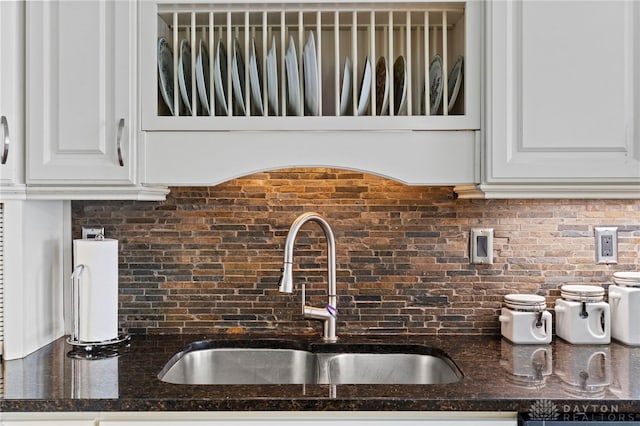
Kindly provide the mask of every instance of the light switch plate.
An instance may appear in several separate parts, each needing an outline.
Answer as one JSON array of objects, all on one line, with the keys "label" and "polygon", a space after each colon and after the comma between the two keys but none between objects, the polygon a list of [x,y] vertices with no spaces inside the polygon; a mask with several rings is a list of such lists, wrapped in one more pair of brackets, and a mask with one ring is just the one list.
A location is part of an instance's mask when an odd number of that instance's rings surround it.
[{"label": "light switch plate", "polygon": [[472,228],[470,234],[470,263],[475,264],[493,264],[493,228]]},{"label": "light switch plate", "polygon": [[83,226],[82,229],[82,239],[94,239],[98,237],[100,235],[104,237],[104,227],[87,227]]}]

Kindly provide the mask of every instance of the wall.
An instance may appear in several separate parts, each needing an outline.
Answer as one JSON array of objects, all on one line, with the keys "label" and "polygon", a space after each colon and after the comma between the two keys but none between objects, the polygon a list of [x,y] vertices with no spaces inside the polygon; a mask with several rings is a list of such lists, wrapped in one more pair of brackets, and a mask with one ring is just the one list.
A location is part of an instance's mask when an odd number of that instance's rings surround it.
[{"label": "wall", "polygon": [[[173,188],[166,202],[73,202],[73,236],[79,239],[82,225],[105,225],[107,235],[120,241],[120,323],[132,333],[235,333],[250,332],[319,333],[320,323],[300,318],[300,293],[280,294],[277,287],[287,229],[293,220],[304,211],[314,210],[327,217],[337,237],[339,333],[499,334],[497,315],[503,295],[512,292],[534,292],[546,296],[551,303],[559,294],[559,286],[568,283],[609,284],[614,271],[640,269],[640,200],[455,200],[449,187],[412,187],[374,176],[355,172],[326,169],[302,169],[256,174],[213,187]],[[305,225],[296,244],[294,282],[308,282],[308,302],[319,307],[326,302],[322,230],[312,223]],[[491,265],[469,265],[468,252],[469,228],[480,226],[495,228],[495,263]],[[593,226],[619,226],[619,265],[595,265]]]}]

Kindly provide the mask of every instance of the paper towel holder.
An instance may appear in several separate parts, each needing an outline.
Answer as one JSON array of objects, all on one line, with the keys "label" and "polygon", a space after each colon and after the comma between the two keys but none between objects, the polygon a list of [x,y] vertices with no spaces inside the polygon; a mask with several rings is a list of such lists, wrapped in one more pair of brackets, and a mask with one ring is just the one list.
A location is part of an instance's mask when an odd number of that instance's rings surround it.
[{"label": "paper towel holder", "polygon": [[81,325],[79,320],[81,276],[85,268],[84,264],[78,264],[71,275],[72,311],[72,323],[73,327],[71,335],[66,342],[76,347],[81,348],[88,352],[122,345],[129,346],[131,338],[128,334],[119,334],[116,338],[102,341],[84,341],[79,338]]}]

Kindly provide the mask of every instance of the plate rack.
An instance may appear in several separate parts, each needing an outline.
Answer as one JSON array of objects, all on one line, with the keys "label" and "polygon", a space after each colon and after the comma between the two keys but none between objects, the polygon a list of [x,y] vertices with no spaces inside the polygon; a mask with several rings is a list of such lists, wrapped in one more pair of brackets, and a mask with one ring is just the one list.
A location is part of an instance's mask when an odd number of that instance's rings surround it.
[{"label": "plate rack", "polygon": [[[288,101],[285,55],[291,39],[295,45],[297,58],[300,105],[305,105],[304,75],[303,49],[312,31],[314,35],[318,76],[317,85],[319,117],[340,117],[346,57],[352,62],[349,107],[346,114],[352,120],[355,115],[388,120],[398,116],[412,117],[439,116],[464,116],[468,111],[465,90],[467,54],[466,17],[467,4],[463,2],[429,3],[422,2],[382,3],[266,3],[191,4],[159,3],[157,9],[157,38],[164,37],[170,46],[173,62],[173,80],[166,87],[173,92],[173,109],[180,120],[187,115],[181,99],[179,76],[179,45],[186,39],[190,47],[190,75],[185,78],[191,106],[191,116],[209,120],[237,119],[238,115],[274,119],[293,115]],[[223,83],[226,94],[227,111],[223,113],[216,99],[215,53],[220,40],[226,49],[226,79]],[[210,114],[201,106],[197,87],[196,64],[202,40],[208,52],[208,86],[207,95]],[[233,45],[237,41],[243,56],[244,70],[242,96],[238,96],[232,87]],[[254,42],[256,49],[257,67],[260,75],[261,113],[256,112],[251,84],[256,81],[250,77],[249,60]],[[266,81],[267,56],[275,40],[278,88],[276,95],[268,93]],[[388,109],[381,114],[377,106],[384,94],[384,78],[376,72],[376,64],[381,56],[385,58],[389,77],[387,87]],[[459,58],[463,58],[462,74],[455,102],[450,106],[450,94],[456,85],[448,76]],[[404,108],[395,108],[402,95],[401,71],[394,72],[394,63],[399,56],[404,57],[406,91]],[[172,116],[158,89],[155,116],[160,117]],[[429,78],[430,65],[436,56],[440,57],[442,69],[439,85],[433,75]],[[364,64],[369,59],[373,78],[366,82],[370,87],[362,87]],[[436,91],[429,87],[441,89],[441,101],[437,109],[428,108]],[[358,102],[368,91],[369,98],[366,109],[358,114]],[[269,105],[269,96],[278,100],[278,115]],[[243,114],[239,114],[234,102],[244,102]],[[294,116],[310,115],[306,108],[300,108]]]}]

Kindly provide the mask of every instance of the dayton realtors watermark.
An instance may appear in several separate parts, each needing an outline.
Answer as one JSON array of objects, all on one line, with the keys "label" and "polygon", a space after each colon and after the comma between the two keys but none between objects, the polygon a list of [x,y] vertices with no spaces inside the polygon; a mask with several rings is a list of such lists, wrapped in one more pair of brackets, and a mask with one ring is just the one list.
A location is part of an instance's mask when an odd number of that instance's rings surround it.
[{"label": "dayton realtors watermark", "polygon": [[618,405],[614,404],[589,403],[587,404],[557,404],[552,401],[546,400],[540,400],[534,402],[530,407],[528,415],[529,419],[542,421],[542,425],[546,421],[572,421],[576,422],[595,421],[640,421],[640,414],[634,413],[620,413]]}]

